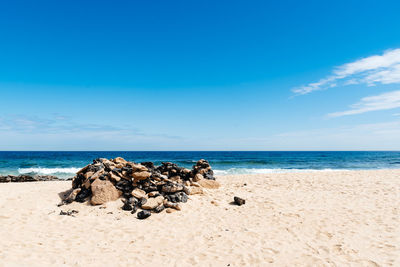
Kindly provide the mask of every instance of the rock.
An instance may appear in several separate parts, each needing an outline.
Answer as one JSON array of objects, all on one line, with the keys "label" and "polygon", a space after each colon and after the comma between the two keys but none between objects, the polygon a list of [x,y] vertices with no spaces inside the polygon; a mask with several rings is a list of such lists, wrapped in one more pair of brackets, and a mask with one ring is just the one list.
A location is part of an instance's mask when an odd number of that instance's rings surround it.
[{"label": "rock", "polygon": [[151,213],[148,211],[144,210],[142,211],[141,211],[137,214],[137,218],[140,219],[145,219],[151,216]]},{"label": "rock", "polygon": [[132,173],[132,177],[136,180],[144,180],[150,177],[151,175],[151,173],[147,171],[142,171],[138,172],[134,172]]},{"label": "rock", "polygon": [[174,193],[180,191],[184,190],[183,189],[183,185],[179,184],[173,184],[171,185],[165,185],[162,187],[162,191],[168,193]]},{"label": "rock", "polygon": [[168,208],[173,208],[177,210],[181,210],[181,206],[177,203],[166,202],[165,201],[164,206]]},{"label": "rock", "polygon": [[136,205],[132,207],[132,209],[131,214],[135,214],[138,208]]},{"label": "rock", "polygon": [[240,206],[245,204],[245,200],[239,197],[235,196],[234,198],[234,202],[235,204]]},{"label": "rock", "polygon": [[168,208],[166,210],[167,213],[172,213],[178,210],[175,209],[169,208]]},{"label": "rock", "polygon": [[138,188],[137,188],[133,190],[131,194],[136,198],[140,199],[143,198],[147,198],[146,193],[146,192]]},{"label": "rock", "polygon": [[65,215],[75,217],[74,214],[76,214],[80,212],[76,210],[74,210],[62,211],[62,209],[59,214],[60,215]]},{"label": "rock", "polygon": [[162,203],[161,205],[157,206],[153,211],[156,213],[159,213],[165,209],[165,207]]},{"label": "rock", "polygon": [[94,176],[94,172],[90,171],[87,172],[83,174],[83,175],[85,179],[89,179],[93,174]]},{"label": "rock", "polygon": [[65,197],[64,202],[67,203],[73,203],[71,202],[75,201],[76,197],[81,190],[82,189],[79,188],[72,190],[69,195]]},{"label": "rock", "polygon": [[128,162],[126,160],[121,157],[118,157],[112,160],[115,164],[125,164]]},{"label": "rock", "polygon": [[110,175],[110,179],[116,182],[119,182],[121,179],[121,177],[117,175],[112,172],[110,172],[109,175]]},{"label": "rock", "polygon": [[80,202],[84,202],[90,197],[92,193],[91,189],[87,189],[84,187],[82,187],[78,193],[75,198],[75,201]]},{"label": "rock", "polygon": [[161,194],[157,191],[151,191],[153,192],[149,192],[148,195],[150,197],[156,197],[160,195]]},{"label": "rock", "polygon": [[197,182],[203,187],[209,189],[216,189],[220,187],[220,185],[217,181],[213,180],[203,179]]},{"label": "rock", "polygon": [[203,179],[204,179],[203,175],[198,173],[198,174],[195,175],[193,179],[194,182],[197,182]]},{"label": "rock", "polygon": [[111,182],[107,180],[103,180],[97,179],[92,183],[91,187],[92,195],[91,200],[91,204],[94,205],[98,205],[103,204],[109,201],[113,201],[117,200],[120,196],[121,195],[121,191],[117,190]]},{"label": "rock", "polygon": [[200,187],[191,187],[191,190],[190,195],[201,194],[203,194],[203,189]]},{"label": "rock", "polygon": [[174,203],[179,202],[185,202],[183,203],[187,202],[188,198],[188,197],[185,192],[176,192],[178,193],[167,195],[165,195],[165,198],[169,200],[169,201]]},{"label": "rock", "polygon": [[147,172],[148,170],[149,169],[145,166],[141,164],[129,163],[128,163],[130,167],[131,167],[133,172]]},{"label": "rock", "polygon": [[146,198],[141,198],[138,203],[137,205],[140,207],[142,207],[142,205],[146,204],[147,200]]},{"label": "rock", "polygon": [[135,197],[129,197],[129,199],[127,201],[128,203],[134,206],[136,206],[139,202],[139,200]]},{"label": "rock", "polygon": [[129,211],[130,211],[134,208],[131,206],[132,205],[126,202],[122,207],[122,210]]},{"label": "rock", "polygon": [[183,190],[186,195],[190,195],[190,187],[189,186],[185,186],[184,185]]},{"label": "rock", "polygon": [[164,198],[163,196],[159,196],[155,198],[149,198],[146,203],[141,206],[142,209],[144,209],[148,210],[156,208],[158,206],[163,203]]}]

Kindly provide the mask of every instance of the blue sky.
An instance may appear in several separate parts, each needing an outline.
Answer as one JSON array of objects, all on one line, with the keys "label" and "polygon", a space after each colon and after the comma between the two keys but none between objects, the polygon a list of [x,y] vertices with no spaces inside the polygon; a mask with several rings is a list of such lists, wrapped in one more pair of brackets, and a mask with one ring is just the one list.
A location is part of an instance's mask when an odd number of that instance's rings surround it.
[{"label": "blue sky", "polygon": [[400,27],[400,3],[395,1],[212,1],[1,1],[0,7],[0,150],[400,150],[400,145]]}]

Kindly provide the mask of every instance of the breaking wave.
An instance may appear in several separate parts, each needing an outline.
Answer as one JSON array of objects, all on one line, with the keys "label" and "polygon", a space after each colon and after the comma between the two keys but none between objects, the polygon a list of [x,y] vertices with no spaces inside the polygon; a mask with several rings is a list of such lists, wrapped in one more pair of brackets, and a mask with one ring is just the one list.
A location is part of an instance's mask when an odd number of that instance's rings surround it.
[{"label": "breaking wave", "polygon": [[332,171],[343,171],[343,169],[284,169],[278,168],[272,169],[252,168],[229,168],[231,169],[223,170],[214,170],[214,174],[217,175],[224,175],[245,174],[258,174],[279,173],[287,173],[306,172],[311,172]]},{"label": "breaking wave", "polygon": [[68,168],[44,168],[39,167],[35,168],[19,168],[18,171],[21,174],[30,174],[30,173],[47,175],[62,174],[74,174],[80,170],[81,168],[70,167]]}]

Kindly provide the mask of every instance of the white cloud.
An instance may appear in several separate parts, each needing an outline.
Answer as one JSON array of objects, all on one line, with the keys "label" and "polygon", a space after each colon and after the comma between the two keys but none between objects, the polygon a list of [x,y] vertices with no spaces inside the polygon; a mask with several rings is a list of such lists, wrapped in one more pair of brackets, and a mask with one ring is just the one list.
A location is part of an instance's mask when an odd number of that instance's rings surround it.
[{"label": "white cloud", "polygon": [[384,110],[392,109],[400,107],[400,90],[389,92],[374,96],[370,96],[362,98],[358,103],[351,105],[351,109],[344,111],[331,113],[327,115],[330,117],[337,117],[349,115],[359,114],[371,111]]},{"label": "white cloud", "polygon": [[369,86],[373,86],[378,83],[387,84],[400,83],[400,49],[385,51],[382,55],[376,55],[368,57],[349,63],[345,64],[334,69],[333,74],[330,75],[316,82],[311,83],[307,85],[292,89],[292,91],[297,94],[307,94],[314,91],[326,89],[331,87],[335,87],[342,84],[344,85],[355,84],[366,84]]}]

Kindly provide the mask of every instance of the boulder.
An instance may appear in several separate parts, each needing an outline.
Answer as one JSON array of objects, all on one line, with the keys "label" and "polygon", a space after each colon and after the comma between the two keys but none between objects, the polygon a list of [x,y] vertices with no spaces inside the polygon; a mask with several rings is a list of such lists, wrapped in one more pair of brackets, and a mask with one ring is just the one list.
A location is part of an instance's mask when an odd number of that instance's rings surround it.
[{"label": "boulder", "polygon": [[91,184],[91,189],[92,193],[91,202],[92,205],[100,205],[105,203],[109,201],[114,201],[118,199],[121,195],[121,191],[117,190],[111,182],[107,180],[103,180],[97,179]]},{"label": "boulder", "polygon": [[216,189],[220,187],[220,185],[217,181],[213,180],[204,179],[200,180],[198,182],[203,188],[212,189]]}]

